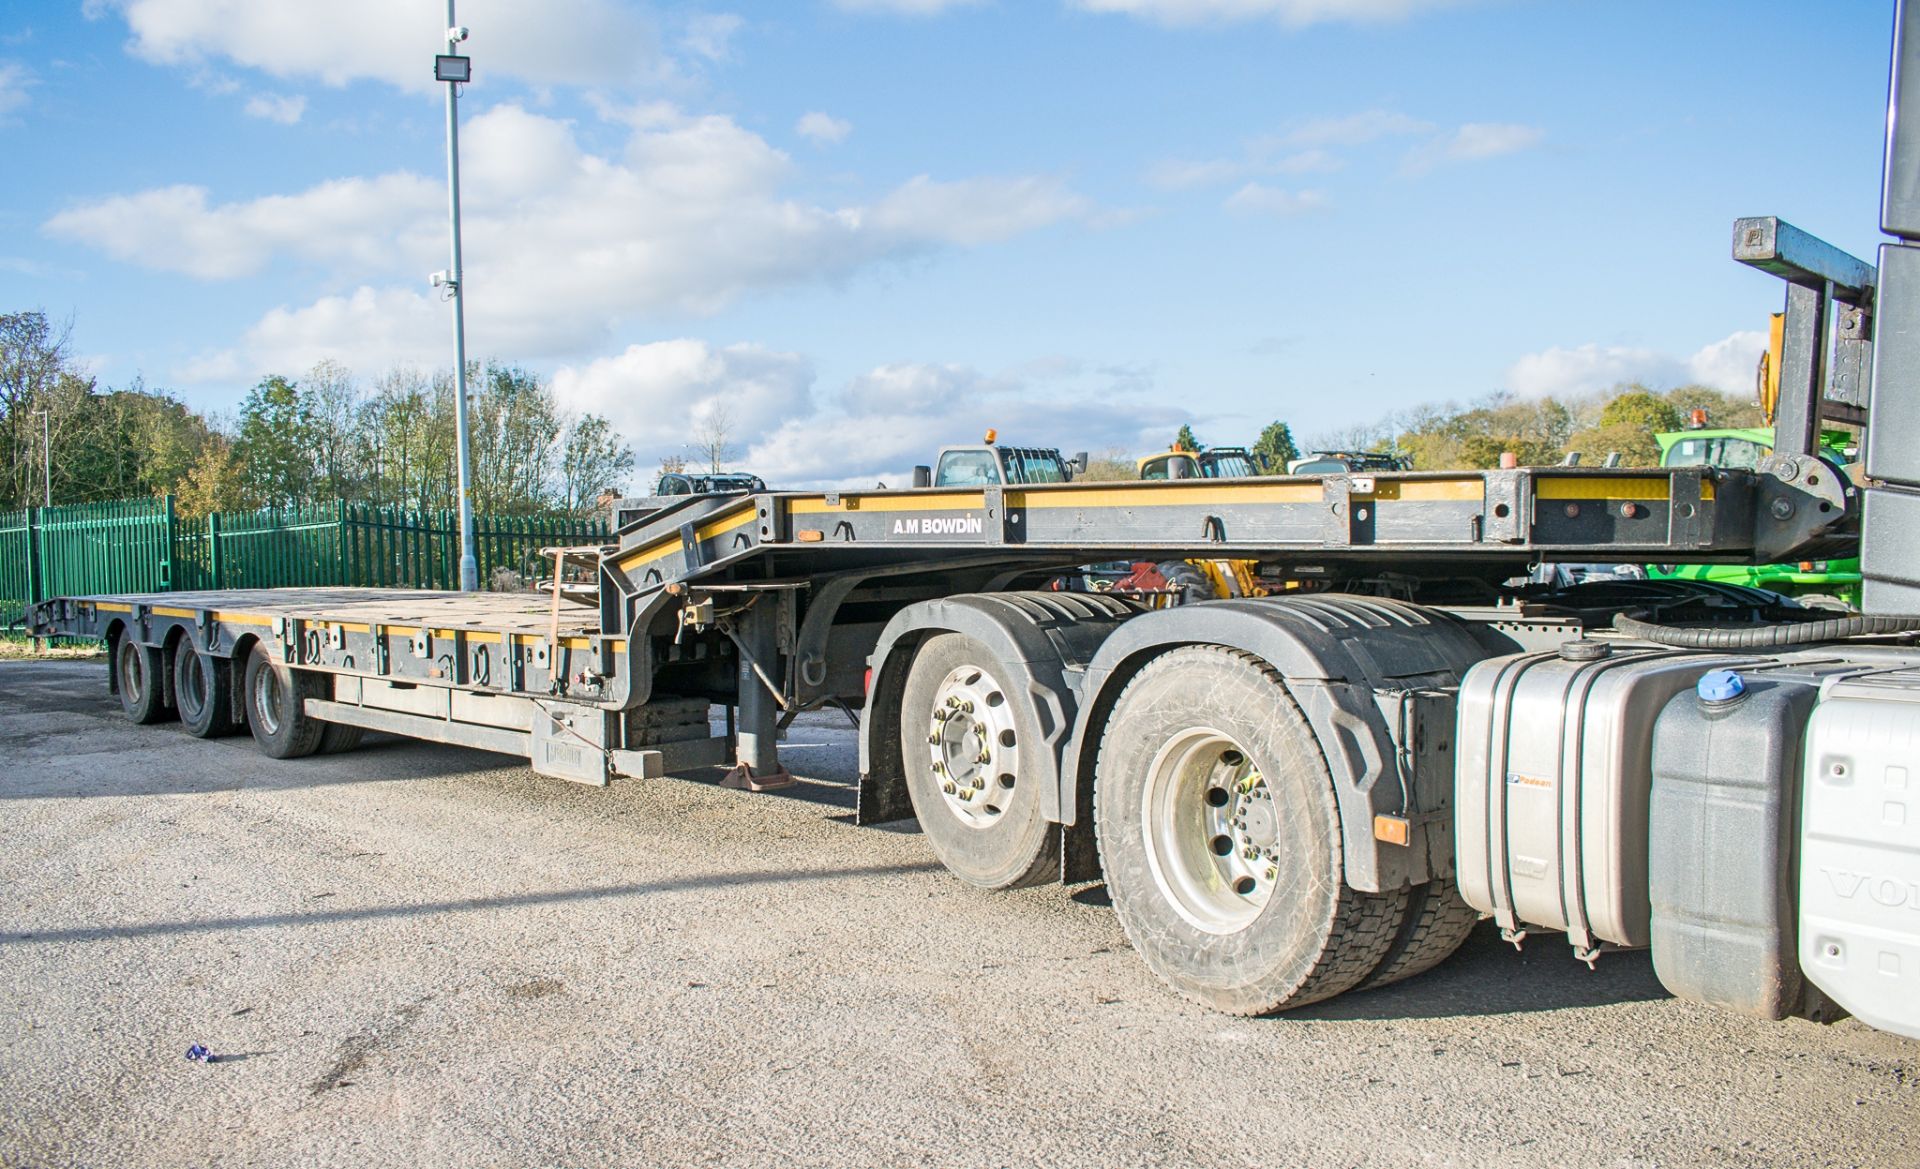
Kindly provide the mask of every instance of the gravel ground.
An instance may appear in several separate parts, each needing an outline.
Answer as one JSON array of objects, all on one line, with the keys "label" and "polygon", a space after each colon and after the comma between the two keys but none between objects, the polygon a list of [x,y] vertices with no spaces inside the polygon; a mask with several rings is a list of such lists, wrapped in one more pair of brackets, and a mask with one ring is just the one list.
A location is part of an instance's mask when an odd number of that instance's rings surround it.
[{"label": "gravel ground", "polygon": [[[135,727],[121,720],[98,663],[0,663],[0,1163],[9,1166],[973,1166],[1608,1166],[1920,1165],[1920,1046],[1858,1025],[1760,1024],[1666,997],[1643,954],[1610,955],[1591,973],[1552,935],[1516,954],[1484,928],[1453,961],[1412,982],[1262,1021],[1215,1016],[1169,993],[1134,959],[1098,885],[981,895],[942,874],[910,824],[879,830],[851,827],[853,738],[836,715],[796,724],[785,757],[808,782],[784,794],[739,794],[696,779],[577,788],[486,754],[386,740],[346,755],[275,763],[242,739],[196,742],[175,726]],[[219,1056],[210,1066],[182,1058],[194,1042]]]}]

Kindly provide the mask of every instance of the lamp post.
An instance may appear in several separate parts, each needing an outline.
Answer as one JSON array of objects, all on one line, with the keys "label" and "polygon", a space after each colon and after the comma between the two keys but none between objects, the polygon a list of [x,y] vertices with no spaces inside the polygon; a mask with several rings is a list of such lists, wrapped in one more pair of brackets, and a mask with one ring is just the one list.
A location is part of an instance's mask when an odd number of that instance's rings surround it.
[{"label": "lamp post", "polygon": [[43,506],[51,507],[50,450],[50,409],[33,411],[43,419]]},{"label": "lamp post", "polygon": [[449,180],[451,260],[449,271],[435,274],[430,283],[446,288],[445,297],[452,302],[454,330],[458,499],[461,555],[459,575],[461,591],[474,591],[479,587],[471,493],[471,471],[464,330],[464,297],[461,247],[458,151],[458,86],[471,80],[471,60],[456,51],[469,32],[455,23],[455,0],[447,0],[447,52],[435,57],[435,79],[446,84],[447,162]]}]

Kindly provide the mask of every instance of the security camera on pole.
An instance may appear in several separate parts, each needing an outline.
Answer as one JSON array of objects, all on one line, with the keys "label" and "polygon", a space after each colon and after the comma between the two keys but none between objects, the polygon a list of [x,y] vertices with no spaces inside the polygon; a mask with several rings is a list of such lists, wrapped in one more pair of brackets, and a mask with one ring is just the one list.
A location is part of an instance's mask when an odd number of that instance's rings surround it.
[{"label": "security camera on pole", "polygon": [[467,39],[469,30],[455,23],[455,0],[447,0],[447,53],[435,57],[435,79],[447,84],[446,112],[451,238],[451,269],[430,276],[430,285],[445,289],[444,296],[452,302],[454,330],[458,490],[461,549],[460,591],[475,591],[479,586],[471,496],[471,476],[464,324],[457,125],[458,87],[471,79],[471,58],[457,53],[458,45]]}]

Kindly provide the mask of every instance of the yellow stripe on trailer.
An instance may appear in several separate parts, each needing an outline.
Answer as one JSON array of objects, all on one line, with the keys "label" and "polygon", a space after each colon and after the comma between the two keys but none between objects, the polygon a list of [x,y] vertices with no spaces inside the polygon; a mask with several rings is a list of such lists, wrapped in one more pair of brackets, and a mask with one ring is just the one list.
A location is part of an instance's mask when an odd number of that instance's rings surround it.
[{"label": "yellow stripe on trailer", "polygon": [[[1535,480],[1535,496],[1541,499],[1587,501],[1594,500],[1663,501],[1671,498],[1671,480],[1666,476],[1627,478],[1605,477],[1564,477],[1542,476]],[[1702,500],[1714,499],[1714,485],[1711,480],[1702,478],[1700,486]]]}]

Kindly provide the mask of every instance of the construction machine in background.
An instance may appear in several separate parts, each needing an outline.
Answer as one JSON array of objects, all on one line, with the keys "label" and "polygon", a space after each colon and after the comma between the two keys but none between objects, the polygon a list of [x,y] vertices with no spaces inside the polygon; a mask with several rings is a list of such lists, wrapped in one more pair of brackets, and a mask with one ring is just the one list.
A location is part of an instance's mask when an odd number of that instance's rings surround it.
[{"label": "construction machine in background", "polygon": [[1263,468],[1247,448],[1240,447],[1211,447],[1193,451],[1177,448],[1146,456],[1137,461],[1137,478],[1144,481],[1191,478],[1223,479],[1242,478],[1277,472]]}]

